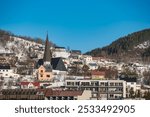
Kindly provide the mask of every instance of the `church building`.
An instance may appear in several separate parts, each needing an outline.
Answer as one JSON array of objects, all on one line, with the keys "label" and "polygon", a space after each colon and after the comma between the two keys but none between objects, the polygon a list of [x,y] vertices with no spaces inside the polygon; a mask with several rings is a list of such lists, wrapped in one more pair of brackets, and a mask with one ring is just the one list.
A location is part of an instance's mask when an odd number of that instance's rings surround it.
[{"label": "church building", "polygon": [[45,45],[44,57],[38,61],[38,80],[41,81],[50,81],[54,80],[54,78],[60,79],[62,74],[63,76],[66,75],[67,71],[67,70],[62,60],[62,58],[58,57],[60,58],[52,58],[52,53],[50,49],[50,44],[48,38],[48,33],[47,35]]}]

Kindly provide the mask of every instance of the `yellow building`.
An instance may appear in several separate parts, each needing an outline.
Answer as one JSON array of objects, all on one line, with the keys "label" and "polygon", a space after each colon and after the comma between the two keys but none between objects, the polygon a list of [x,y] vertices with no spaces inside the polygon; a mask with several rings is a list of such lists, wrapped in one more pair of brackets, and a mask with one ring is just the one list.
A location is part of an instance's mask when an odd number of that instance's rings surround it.
[{"label": "yellow building", "polygon": [[52,81],[53,80],[53,76],[52,71],[47,67],[49,66],[45,66],[41,65],[38,70],[38,80],[41,81]]}]

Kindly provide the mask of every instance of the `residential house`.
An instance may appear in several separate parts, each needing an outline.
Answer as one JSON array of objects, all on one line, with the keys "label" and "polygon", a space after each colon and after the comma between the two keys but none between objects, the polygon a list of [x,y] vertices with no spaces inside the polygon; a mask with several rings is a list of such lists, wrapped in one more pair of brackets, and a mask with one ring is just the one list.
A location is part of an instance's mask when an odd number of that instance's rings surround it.
[{"label": "residential house", "polygon": [[20,82],[21,89],[35,89],[40,88],[40,83],[38,82]]},{"label": "residential house", "polygon": [[92,80],[93,79],[99,79],[104,80],[105,78],[105,72],[104,71],[100,71],[95,70],[91,71]]},{"label": "residential house", "polygon": [[70,54],[70,52],[69,52],[64,48],[66,47],[55,47],[53,53],[53,57],[55,58],[62,57],[60,58],[65,58],[65,59],[69,58]]},{"label": "residential house", "polygon": [[11,65],[5,64],[7,65],[1,64],[0,67],[0,76],[4,78],[8,78],[15,77],[15,75],[16,75],[18,74],[14,74],[14,70],[9,66]]},{"label": "residential house", "polygon": [[94,70],[98,69],[98,64],[96,63],[89,63],[88,65],[90,70]]},{"label": "residential house", "polygon": [[8,63],[8,62],[5,57],[0,57],[0,64],[4,64]]},{"label": "residential house", "polygon": [[87,64],[93,62],[92,60],[92,56],[88,55],[83,55],[82,58],[83,56],[84,64]]}]

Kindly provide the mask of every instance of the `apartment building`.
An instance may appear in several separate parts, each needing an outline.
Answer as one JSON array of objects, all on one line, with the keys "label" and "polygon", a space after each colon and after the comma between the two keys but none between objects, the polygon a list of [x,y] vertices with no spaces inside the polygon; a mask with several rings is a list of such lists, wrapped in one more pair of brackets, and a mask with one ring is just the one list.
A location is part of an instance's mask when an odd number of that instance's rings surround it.
[{"label": "apartment building", "polygon": [[65,88],[72,90],[90,90],[91,92],[91,99],[104,100],[119,100],[125,98],[126,98],[126,81],[120,80],[66,80],[65,83]]}]

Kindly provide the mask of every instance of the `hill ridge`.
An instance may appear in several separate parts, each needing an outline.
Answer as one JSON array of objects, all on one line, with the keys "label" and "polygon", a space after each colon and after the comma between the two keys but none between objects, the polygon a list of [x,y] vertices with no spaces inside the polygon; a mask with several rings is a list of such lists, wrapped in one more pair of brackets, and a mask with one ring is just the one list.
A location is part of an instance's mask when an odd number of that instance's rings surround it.
[{"label": "hill ridge", "polygon": [[[91,52],[84,53],[86,54],[94,56],[104,56],[117,59],[123,59],[124,57],[127,58],[127,57],[136,58],[143,60],[143,58],[148,57],[150,57],[150,54],[148,54],[146,53],[150,51],[150,28],[146,29],[129,34],[127,36],[121,37],[118,39],[114,41],[109,45],[101,48],[97,48],[90,51]],[[137,46],[140,45],[141,43],[141,46],[145,46],[145,47],[141,48]],[[146,47],[144,44],[142,43],[147,42],[147,43]]]}]

